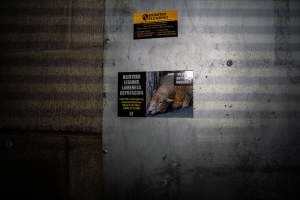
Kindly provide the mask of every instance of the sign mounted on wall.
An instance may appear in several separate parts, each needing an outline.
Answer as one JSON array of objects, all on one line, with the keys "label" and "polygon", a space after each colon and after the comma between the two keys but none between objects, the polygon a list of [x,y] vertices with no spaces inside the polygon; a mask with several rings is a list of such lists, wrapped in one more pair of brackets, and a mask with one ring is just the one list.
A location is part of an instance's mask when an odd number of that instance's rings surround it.
[{"label": "sign mounted on wall", "polygon": [[193,71],[156,71],[154,72],[119,72],[118,77],[118,116],[121,117],[193,117]]},{"label": "sign mounted on wall", "polygon": [[147,39],[152,38],[173,37],[177,37],[178,35],[178,26],[177,11],[173,10],[169,11],[151,12],[145,12],[135,13],[133,17],[134,29],[134,39]]}]

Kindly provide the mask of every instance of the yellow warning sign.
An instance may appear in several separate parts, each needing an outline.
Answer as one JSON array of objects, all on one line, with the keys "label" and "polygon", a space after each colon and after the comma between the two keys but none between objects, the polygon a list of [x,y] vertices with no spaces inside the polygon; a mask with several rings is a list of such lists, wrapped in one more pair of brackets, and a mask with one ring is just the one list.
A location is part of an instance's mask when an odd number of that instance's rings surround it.
[{"label": "yellow warning sign", "polygon": [[135,24],[144,23],[149,23],[167,21],[177,21],[177,11],[175,10],[171,10],[169,11],[151,12],[142,12],[136,13],[135,12],[133,20],[134,19],[133,23]]},{"label": "yellow warning sign", "polygon": [[152,38],[173,37],[177,37],[178,35],[178,28],[177,11],[175,10],[168,10],[170,11],[148,12],[141,12],[135,13],[133,17],[134,31],[134,39],[147,39]]}]

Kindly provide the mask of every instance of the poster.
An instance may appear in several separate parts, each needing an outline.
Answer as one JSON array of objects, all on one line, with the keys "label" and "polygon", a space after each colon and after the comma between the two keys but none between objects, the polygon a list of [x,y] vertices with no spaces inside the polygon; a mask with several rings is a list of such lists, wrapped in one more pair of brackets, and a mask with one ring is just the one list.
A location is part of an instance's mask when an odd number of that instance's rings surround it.
[{"label": "poster", "polygon": [[176,117],[184,117],[193,118],[193,71],[185,70],[181,71],[163,71],[141,72],[118,72],[118,116],[121,117]]},{"label": "poster", "polygon": [[151,12],[145,12],[135,13],[133,17],[134,29],[134,39],[145,39],[154,38],[173,37],[177,37],[178,35],[178,26],[177,11],[173,10],[169,11]]}]

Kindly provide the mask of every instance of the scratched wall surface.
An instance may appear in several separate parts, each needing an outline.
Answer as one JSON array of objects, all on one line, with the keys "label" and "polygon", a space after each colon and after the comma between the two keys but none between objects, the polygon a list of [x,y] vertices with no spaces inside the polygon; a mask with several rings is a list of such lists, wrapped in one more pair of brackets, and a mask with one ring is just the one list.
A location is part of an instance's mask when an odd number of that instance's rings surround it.
[{"label": "scratched wall surface", "polygon": [[[105,96],[104,101],[103,138],[104,146],[108,151],[104,159],[105,195],[107,199],[299,199],[299,192],[296,185],[300,183],[300,52],[300,2],[295,0],[240,0],[191,0],[187,1],[165,0],[144,0],[128,1],[108,0],[106,4],[106,44],[104,54],[104,84]],[[194,71],[194,119],[164,118],[117,118],[117,73],[121,71],[138,71],[177,70],[186,69]],[[132,13],[139,11],[154,11],[166,9],[179,10],[179,38],[133,40]],[[231,66],[226,64],[229,60],[233,62]]]}]

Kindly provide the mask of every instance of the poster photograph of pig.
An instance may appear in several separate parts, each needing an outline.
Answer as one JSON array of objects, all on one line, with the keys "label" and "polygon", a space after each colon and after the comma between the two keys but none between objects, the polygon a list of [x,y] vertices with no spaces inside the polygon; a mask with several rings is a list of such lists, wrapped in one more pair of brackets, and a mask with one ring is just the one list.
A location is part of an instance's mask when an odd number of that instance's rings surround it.
[{"label": "poster photograph of pig", "polygon": [[193,71],[162,71],[160,72],[147,72],[146,77],[146,117],[193,117]]},{"label": "poster photograph of pig", "polygon": [[164,117],[168,118],[175,117],[181,118],[182,117],[193,118],[193,71],[188,71],[163,71],[141,72],[119,72],[118,77],[118,117]]}]

